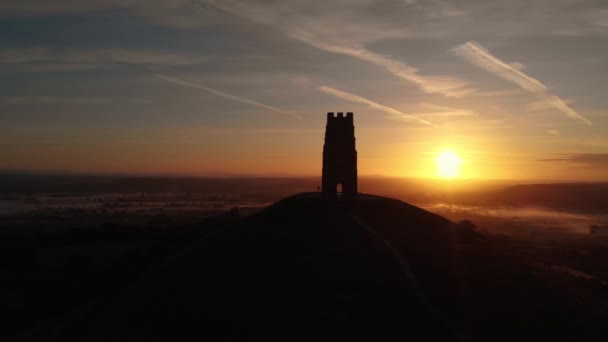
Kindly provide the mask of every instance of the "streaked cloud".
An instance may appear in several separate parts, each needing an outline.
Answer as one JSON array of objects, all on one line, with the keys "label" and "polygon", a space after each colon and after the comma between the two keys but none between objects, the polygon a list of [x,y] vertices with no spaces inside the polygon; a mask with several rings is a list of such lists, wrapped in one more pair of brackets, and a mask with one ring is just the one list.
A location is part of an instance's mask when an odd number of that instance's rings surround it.
[{"label": "streaked cloud", "polygon": [[582,153],[580,154],[561,154],[553,158],[541,159],[538,161],[549,162],[564,162],[592,168],[595,167],[608,167],[608,153]]},{"label": "streaked cloud", "polygon": [[301,119],[301,116],[293,112],[287,111],[255,101],[234,95],[211,88],[200,84],[187,81],[179,79],[169,76],[160,74],[156,74],[155,77],[178,85],[200,89],[221,97],[235,101],[251,105],[274,112],[289,115]]},{"label": "streaked cloud", "polygon": [[551,105],[555,108],[561,111],[571,118],[580,120],[584,122],[589,125],[592,125],[591,121],[585,118],[576,112],[571,108],[559,97],[555,95],[545,94],[545,100]]},{"label": "streaked cloud", "polygon": [[470,86],[468,82],[455,77],[443,75],[441,76],[422,75],[418,69],[398,60],[386,57],[382,55],[368,50],[364,48],[354,48],[337,45],[330,45],[308,39],[295,35],[293,37],[312,46],[328,52],[336,53],[346,55],[360,59],[381,67],[395,76],[405,80],[413,84],[426,93],[439,94],[450,97],[462,97],[472,93],[477,90]]},{"label": "streaked cloud", "polygon": [[546,132],[552,135],[560,135],[560,132],[557,130],[547,130]]},{"label": "streaked cloud", "polygon": [[475,114],[474,111],[466,109],[455,108],[447,106],[443,106],[430,103],[423,102],[418,104],[418,106],[420,111],[412,115],[421,116],[427,115],[430,116],[457,117],[470,116]]},{"label": "streaked cloud", "polygon": [[74,14],[118,10],[126,10],[131,11],[137,15],[150,19],[162,25],[183,28],[189,28],[203,26],[212,20],[218,14],[203,2],[188,0],[90,0],[84,1],[62,0],[7,0],[0,2],[0,15],[43,16],[61,14]]},{"label": "streaked cloud", "polygon": [[[284,0],[279,3],[260,0],[239,1],[231,0],[94,0],[81,1],[60,0],[5,0],[0,3],[0,15],[41,15],[67,14],[116,10],[127,10],[163,25],[184,28],[204,26],[223,14],[226,9],[248,14],[266,22],[297,21],[292,15],[299,12],[322,17],[324,13],[332,13],[324,19],[338,18],[336,25],[348,25],[347,30],[372,33],[386,31],[393,25],[401,28],[401,34],[411,38],[439,38],[457,35],[464,37],[484,35],[488,37],[504,37],[527,36],[531,33],[545,35],[568,35],[575,36],[587,33],[608,33],[608,13],[602,1],[590,0],[536,0],[532,3],[528,0],[493,1],[485,0],[426,1],[402,0],[364,1],[338,0],[328,2],[314,1]],[[350,23],[340,20],[347,16],[355,20]],[[365,20],[372,16],[377,20]],[[343,9],[338,14],[335,9]],[[327,28],[324,24],[319,30]]]},{"label": "streaked cloud", "polygon": [[521,89],[510,89],[508,90],[486,91],[476,91],[468,95],[470,97],[498,97],[509,96],[520,95],[525,93],[525,91]]},{"label": "streaked cloud", "polygon": [[[424,75],[416,68],[402,61],[372,51],[365,46],[369,43],[389,39],[403,38],[408,36],[407,30],[399,29],[382,22],[373,20],[353,20],[347,16],[328,16],[309,17],[305,15],[299,15],[286,3],[285,7],[271,8],[260,4],[242,3],[237,3],[230,1],[208,1],[216,7],[252,21],[266,24],[274,27],[279,31],[296,40],[323,51],[350,56],[380,67],[397,77],[405,80],[427,93],[444,95],[450,97],[461,97],[476,91],[467,81],[452,76],[442,75]],[[362,2],[354,6],[360,9],[369,7],[370,3]],[[354,10],[350,9],[349,14]]]},{"label": "streaked cloud", "polygon": [[139,104],[145,104],[153,102],[147,99],[130,98],[126,98],[94,97],[81,97],[59,96],[18,96],[16,97],[4,97],[0,98],[0,103],[11,104],[42,104],[49,105],[53,104],[70,105],[70,104],[77,105],[105,105],[122,103]]},{"label": "streaked cloud", "polygon": [[150,50],[144,50],[120,48],[92,49],[51,49],[43,47],[32,47],[34,48],[12,49],[0,49],[0,64],[44,63],[51,65],[69,65],[88,66],[92,68],[118,64],[139,65],[178,66],[185,66],[199,64],[207,60],[205,57],[184,53],[169,52]]},{"label": "streaked cloud", "polygon": [[[49,15],[59,13],[80,12],[106,10],[120,8],[122,2],[118,0],[90,1],[80,1],[58,0],[51,1],[41,0],[10,0],[4,1],[0,4],[0,13],[6,14],[27,15]],[[123,1],[122,7],[129,7],[134,1]]]},{"label": "streaked cloud", "polygon": [[589,11],[585,16],[589,23],[593,25],[597,30],[601,31],[608,32],[608,9],[595,9]]},{"label": "streaked cloud", "polygon": [[26,63],[42,61],[48,58],[50,54],[50,50],[46,48],[38,47],[32,47],[30,48],[24,48],[0,49],[0,64]]},{"label": "streaked cloud", "polygon": [[321,86],[316,89],[322,92],[348,101],[360,103],[365,104],[369,106],[374,109],[381,111],[390,115],[396,119],[402,119],[407,121],[416,122],[435,127],[439,127],[438,126],[428,121],[413,115],[407,114],[393,108],[386,106],[380,104],[360,96],[349,93],[333,88],[325,86]]},{"label": "streaked cloud", "polygon": [[579,120],[591,125],[591,121],[585,118],[576,112],[571,108],[559,97],[550,93],[545,85],[538,80],[529,76],[521,71],[521,65],[516,68],[512,65],[501,60],[495,56],[479,44],[475,42],[470,41],[457,46],[450,50],[456,55],[476,66],[499,77],[518,85],[523,89],[537,96],[548,105],[562,112],[571,118]]},{"label": "streaked cloud", "polygon": [[114,102],[112,99],[106,98],[96,98],[86,97],[72,98],[68,97],[46,96],[21,96],[19,97],[10,97],[0,98],[0,103],[15,104],[31,104],[35,103],[42,104],[93,104],[95,105],[110,104]]},{"label": "streaked cloud", "polygon": [[[541,111],[554,109],[553,105],[547,101],[542,100],[540,101],[536,101],[532,102],[527,105],[526,106],[527,110],[532,111]],[[562,99],[563,102],[568,105],[571,105],[575,103],[575,99]]]},{"label": "streaked cloud", "polygon": [[112,63],[135,64],[164,65],[169,66],[191,65],[200,63],[206,60],[204,57],[189,54],[144,50],[139,50],[119,48],[86,51],[79,50],[69,51],[59,56],[70,62],[83,63],[101,63],[105,62]]},{"label": "streaked cloud", "polygon": [[477,43],[471,41],[451,49],[453,53],[486,71],[494,74],[502,78],[512,82],[518,85],[522,88],[530,92],[544,92],[548,90],[541,82],[527,75],[520,71],[521,67],[516,69],[513,65],[504,62],[493,55],[487,50]]}]

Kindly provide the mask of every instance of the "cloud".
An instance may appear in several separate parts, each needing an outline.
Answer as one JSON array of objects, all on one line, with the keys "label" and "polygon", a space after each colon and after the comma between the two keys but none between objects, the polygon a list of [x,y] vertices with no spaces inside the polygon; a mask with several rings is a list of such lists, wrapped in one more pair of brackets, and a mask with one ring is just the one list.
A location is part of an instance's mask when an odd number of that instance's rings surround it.
[{"label": "cloud", "polygon": [[426,120],[420,118],[413,115],[406,114],[393,108],[385,106],[365,98],[349,93],[338,90],[330,87],[325,86],[321,86],[316,89],[322,92],[348,101],[360,103],[365,104],[369,106],[374,109],[384,112],[390,115],[394,118],[403,119],[407,121],[417,122],[435,127],[439,127]]},{"label": "cloud", "polygon": [[[81,1],[66,0],[3,0],[0,4],[0,15],[47,15],[117,10],[128,10],[162,25],[184,28],[206,25],[222,16],[224,11],[244,13],[268,24],[280,22],[282,26],[293,20],[297,26],[307,24],[301,19],[324,19],[323,23],[313,22],[306,28],[335,35],[341,25],[356,36],[383,35],[390,31],[400,31],[401,35],[410,38],[427,38],[484,36],[493,38],[529,36],[531,32],[538,35],[579,35],[589,33],[608,33],[608,11],[600,0],[521,0],[499,1],[478,0],[428,1],[400,0],[356,0],[311,1],[293,0],[272,1],[258,0],[94,0]],[[332,26],[332,18],[338,21]]]},{"label": "cloud", "polygon": [[68,97],[46,96],[21,96],[19,97],[10,97],[0,98],[0,103],[15,104],[30,104],[34,103],[43,104],[94,104],[98,105],[103,104],[109,104],[113,102],[111,99],[105,98],[73,97],[75,98]]},{"label": "cloud", "polygon": [[547,130],[546,132],[552,135],[560,135],[560,132],[557,130]]},{"label": "cloud", "polygon": [[88,104],[97,105],[104,105],[120,103],[144,104],[153,102],[147,99],[127,98],[117,98],[95,97],[86,97],[52,96],[15,96],[13,97],[6,97],[0,98],[0,103],[11,104],[13,105],[18,104],[42,104],[49,105],[53,104],[70,105],[84,105]]},{"label": "cloud", "polygon": [[289,115],[301,119],[301,116],[293,112],[287,111],[245,98],[240,97],[217,90],[203,85],[187,81],[182,80],[172,77],[160,74],[156,74],[155,77],[178,85],[200,89],[221,97],[235,101],[255,106],[264,109],[279,113]]},{"label": "cloud", "polygon": [[395,76],[405,80],[415,85],[426,93],[439,94],[450,97],[462,97],[473,93],[476,89],[471,87],[467,81],[462,80],[449,76],[438,76],[422,75],[419,70],[405,63],[368,50],[364,48],[354,48],[337,45],[330,45],[296,36],[293,37],[312,46],[328,52],[342,54],[357,58],[361,60],[366,61],[383,68]]},{"label": "cloud", "polygon": [[518,85],[529,92],[545,92],[547,89],[541,82],[521,72],[518,68],[514,68],[511,64],[506,63],[496,57],[476,42],[468,42],[451,49],[454,54],[485,70]]},{"label": "cloud", "polygon": [[578,114],[561,99],[548,91],[547,87],[538,80],[529,76],[521,71],[521,66],[517,69],[510,64],[506,63],[495,56],[476,42],[469,41],[469,42],[457,46],[451,49],[451,52],[478,67],[488,72],[518,85],[523,89],[537,96],[548,105],[564,113],[571,118],[579,120],[591,125],[591,121]]},{"label": "cloud", "polygon": [[588,22],[596,28],[597,30],[606,32],[608,29],[608,9],[598,9],[590,10],[585,16]]},{"label": "cloud", "polygon": [[380,67],[397,77],[405,80],[427,93],[444,95],[450,97],[462,97],[475,91],[468,82],[451,76],[441,75],[424,75],[416,68],[396,59],[388,57],[368,49],[366,45],[373,42],[391,39],[408,37],[408,31],[394,24],[389,25],[385,22],[369,16],[362,16],[363,10],[374,10],[374,5],[368,1],[361,1],[345,8],[346,2],[330,5],[325,5],[327,12],[332,14],[309,15],[312,13],[324,13],[323,10],[312,5],[297,5],[287,2],[277,6],[271,6],[253,2],[239,3],[231,1],[218,1],[208,0],[213,6],[243,18],[270,26],[296,40],[323,51],[353,57]]},{"label": "cloud", "polygon": [[81,63],[99,63],[134,64],[138,64],[172,66],[178,66],[198,64],[204,61],[205,58],[189,54],[173,53],[145,50],[140,50],[117,48],[111,49],[89,50],[74,50],[61,54],[61,57],[70,62]]},{"label": "cloud", "polygon": [[0,49],[0,64],[14,64],[41,63],[46,65],[73,66],[79,66],[83,68],[97,68],[123,64],[130,65],[175,66],[187,66],[203,63],[207,58],[189,54],[147,50],[128,49],[122,48],[94,49],[77,49],[55,50],[43,47],[34,47],[36,48],[12,49]]},{"label": "cloud", "polygon": [[120,10],[129,10],[137,15],[150,19],[159,24],[167,26],[183,28],[199,27],[208,23],[215,19],[218,13],[211,7],[200,1],[184,0],[89,0],[85,1],[63,0],[3,0],[0,4],[0,15],[33,16],[46,16],[60,14],[90,13],[103,11]]},{"label": "cloud", "polygon": [[419,106],[421,111],[412,115],[418,116],[429,115],[434,116],[453,117],[457,117],[470,116],[476,114],[472,110],[462,109],[445,106],[442,106],[430,103],[420,103]]},{"label": "cloud", "polygon": [[[278,2],[257,0],[244,1],[224,0],[95,0],[76,2],[68,0],[5,0],[0,5],[0,13],[22,15],[47,15],[59,13],[103,11],[118,9],[130,11],[136,15],[150,19],[158,24],[179,27],[195,27],[218,21],[234,24],[234,16],[261,24],[305,44],[327,52],[345,55],[373,64],[428,93],[453,97],[476,96],[501,96],[497,93],[491,94],[478,91],[466,81],[450,75],[429,75],[400,59],[374,50],[373,44],[387,40],[433,38],[479,35],[517,35],[560,30],[581,29],[581,22],[572,22],[573,10],[571,4],[581,0],[541,1],[532,5],[523,0],[514,0],[507,2],[471,1],[410,1],[338,0],[327,2],[288,0]],[[157,65],[192,64],[187,58],[181,59],[151,57],[151,63]],[[594,12],[597,6],[580,6],[581,16]],[[512,70],[523,70],[523,63],[510,63]],[[552,11],[546,11],[547,4],[551,4]],[[121,59],[132,60],[129,55]]]},{"label": "cloud", "polygon": [[0,49],[0,64],[7,64],[24,63],[35,62],[47,59],[51,53],[49,49],[40,47],[36,48],[33,48],[9,49]]},{"label": "cloud", "polygon": [[44,0],[8,0],[0,3],[0,13],[4,14],[23,15],[50,15],[59,13],[84,12],[107,10],[128,7],[136,1],[128,0],[122,2],[122,6],[120,0],[86,1],[54,0],[52,1]]},{"label": "cloud", "polygon": [[512,89],[508,90],[486,91],[476,91],[468,96],[473,97],[494,97],[509,96],[520,95],[524,93],[525,93],[525,91],[521,89]]},{"label": "cloud", "polygon": [[527,67],[522,63],[516,62],[515,62],[508,63],[509,66],[516,70],[523,70]]},{"label": "cloud", "polygon": [[538,161],[549,162],[563,162],[575,164],[591,168],[597,167],[601,168],[608,167],[608,153],[587,154],[583,153],[584,154],[562,154],[555,158],[541,159]]},{"label": "cloud", "polygon": [[[320,39],[340,37],[343,43],[352,40],[370,42],[374,37],[378,40],[386,38],[386,34],[397,32],[402,37],[415,39],[438,38],[466,39],[466,37],[491,37],[495,39],[514,37],[579,35],[594,33],[608,33],[608,14],[605,4],[596,0],[514,0],[507,1],[489,0],[429,0],[421,1],[399,0],[344,0],[322,1],[284,0],[279,2],[259,0],[204,0],[204,2],[223,9],[228,12],[269,24],[293,28],[304,27],[305,31],[313,33]],[[361,36],[360,40],[352,36]]]},{"label": "cloud", "polygon": [[[554,109],[553,105],[547,101],[543,100],[539,101],[535,101],[530,103],[526,106],[527,110],[532,111],[542,111],[547,110]],[[576,100],[572,99],[563,99],[563,102],[568,105],[574,104]]]},{"label": "cloud", "polygon": [[310,85],[311,81],[309,77],[302,75],[297,75],[289,78],[290,83],[294,86],[306,86]]}]

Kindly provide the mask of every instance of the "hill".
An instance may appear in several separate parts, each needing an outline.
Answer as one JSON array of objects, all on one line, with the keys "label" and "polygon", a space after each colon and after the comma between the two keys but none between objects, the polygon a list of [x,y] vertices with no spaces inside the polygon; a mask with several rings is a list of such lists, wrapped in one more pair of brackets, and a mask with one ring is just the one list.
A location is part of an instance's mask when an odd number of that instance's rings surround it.
[{"label": "hill", "polygon": [[502,189],[498,189],[475,192],[463,192],[455,194],[449,199],[455,203],[479,205],[498,206],[534,206],[551,208],[559,210],[565,210],[596,213],[605,213],[608,209],[608,197],[605,195],[608,191],[608,184],[604,183],[555,183],[551,184],[531,184],[510,186]]},{"label": "hill", "polygon": [[439,338],[443,340],[584,340],[606,336],[598,316],[580,305],[558,281],[475,231],[398,200],[362,194],[356,200],[324,199],[315,193],[304,193],[286,198],[251,216],[236,226],[206,237],[188,249],[102,305],[67,319],[61,327],[45,337],[52,340],[72,341],[167,340],[203,339],[214,340],[391,340]]}]

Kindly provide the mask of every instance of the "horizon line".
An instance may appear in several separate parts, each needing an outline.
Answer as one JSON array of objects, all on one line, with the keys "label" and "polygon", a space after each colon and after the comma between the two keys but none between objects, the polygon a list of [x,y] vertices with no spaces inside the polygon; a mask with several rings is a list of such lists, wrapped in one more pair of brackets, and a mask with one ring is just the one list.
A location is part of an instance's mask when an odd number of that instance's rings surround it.
[{"label": "horizon line", "polygon": [[[246,179],[279,178],[321,178],[321,174],[301,174],[279,173],[245,173],[223,172],[197,173],[154,172],[116,172],[102,171],[98,172],[86,171],[56,170],[9,169],[0,169],[0,176],[13,175],[52,176],[78,176],[101,177],[155,177],[188,178],[227,179],[243,178]],[[526,182],[554,182],[563,183],[567,182],[586,183],[608,183],[608,179],[584,179],[566,178],[558,179],[536,178],[481,178],[459,177],[447,179],[438,177],[402,176],[378,174],[362,174],[358,177],[369,178],[406,179],[422,181],[449,182],[476,181]]]}]

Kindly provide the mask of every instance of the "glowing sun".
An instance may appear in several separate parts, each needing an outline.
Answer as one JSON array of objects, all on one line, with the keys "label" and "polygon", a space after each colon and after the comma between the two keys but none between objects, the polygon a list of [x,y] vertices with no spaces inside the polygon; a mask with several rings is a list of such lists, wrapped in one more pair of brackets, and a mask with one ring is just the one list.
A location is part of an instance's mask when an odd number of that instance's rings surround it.
[{"label": "glowing sun", "polygon": [[460,165],[462,161],[454,152],[450,151],[444,151],[439,154],[436,160],[437,164],[437,171],[439,176],[443,178],[453,178],[458,176],[459,174]]}]

